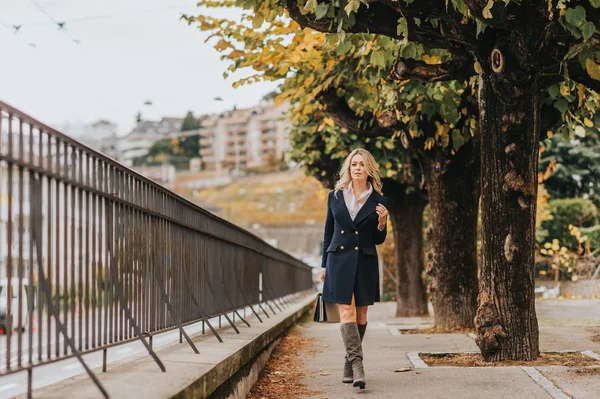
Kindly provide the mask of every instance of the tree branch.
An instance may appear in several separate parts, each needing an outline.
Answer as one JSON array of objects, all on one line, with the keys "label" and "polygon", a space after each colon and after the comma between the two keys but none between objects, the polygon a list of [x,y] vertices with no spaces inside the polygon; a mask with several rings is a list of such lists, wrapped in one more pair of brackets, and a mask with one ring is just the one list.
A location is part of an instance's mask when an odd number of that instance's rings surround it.
[{"label": "tree branch", "polygon": [[419,60],[399,58],[394,62],[390,76],[396,80],[402,80],[409,79],[424,83],[431,83],[440,81],[444,81],[464,79],[468,79],[472,76],[476,75],[473,62],[466,58],[458,59],[454,59],[445,63],[431,65]]},{"label": "tree branch", "polygon": [[577,61],[568,64],[569,77],[574,81],[582,84],[586,87],[600,93],[600,81],[594,79],[590,77],[586,70],[582,68],[581,64]]},{"label": "tree branch", "polygon": [[391,136],[399,129],[403,127],[401,123],[394,119],[390,119],[392,115],[387,115],[379,122],[374,122],[373,118],[367,118],[358,116],[350,107],[345,99],[337,95],[336,89],[332,88],[321,93],[318,98],[321,103],[325,106],[324,112],[340,126],[348,130],[366,137],[387,137]]},{"label": "tree branch", "polygon": [[[578,60],[573,60],[567,64],[567,67],[569,78],[574,81],[582,84],[586,87],[600,93],[600,81],[591,78],[585,69],[581,65]],[[544,75],[539,80],[540,88],[546,88],[554,84],[564,81],[563,71],[560,69],[560,65],[558,63],[554,68],[548,69]]]},{"label": "tree branch", "polygon": [[[369,7],[361,6],[354,16],[356,22],[351,26],[345,28],[346,32],[351,33],[362,33],[379,34],[396,39],[402,39],[403,37],[397,33],[398,20],[403,16],[400,13],[377,1],[369,3]],[[286,0],[286,7],[289,13],[290,17],[304,28],[310,28],[321,32],[332,33],[338,32],[338,23],[336,20],[329,18],[316,19],[315,14],[303,14],[297,0]],[[416,25],[413,18],[407,18],[408,28],[410,40],[416,42],[423,44],[431,48],[448,48],[449,44],[447,40],[440,35],[420,27]]]},{"label": "tree branch", "polygon": [[415,1],[407,5],[405,2],[396,0],[376,0],[380,3],[391,9],[396,11],[407,17],[427,18],[430,19],[444,17],[448,15],[448,12],[443,1]]},{"label": "tree branch", "polygon": [[[512,16],[507,9],[512,5],[512,1],[507,7],[502,0],[493,0],[495,1],[490,11],[493,18],[485,18],[483,14],[489,0],[464,0],[465,5],[469,8],[471,15],[474,15],[487,25],[494,27],[507,27],[509,23],[516,19],[515,15],[519,15],[519,11]],[[522,12],[522,7],[518,9]]]}]

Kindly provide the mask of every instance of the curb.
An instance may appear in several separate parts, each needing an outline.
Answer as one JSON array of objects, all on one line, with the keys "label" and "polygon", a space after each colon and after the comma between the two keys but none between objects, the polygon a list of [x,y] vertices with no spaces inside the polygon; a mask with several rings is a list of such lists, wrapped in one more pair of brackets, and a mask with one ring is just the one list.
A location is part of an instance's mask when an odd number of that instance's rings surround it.
[{"label": "curb", "polygon": [[[230,381],[232,378],[245,376],[236,375],[249,363],[251,363],[282,334],[308,311],[313,307],[314,299],[313,295],[308,295],[300,302],[301,307],[279,323],[263,333],[252,341],[232,354],[209,370],[188,386],[176,394],[170,397],[174,399],[203,398],[208,397],[222,388],[233,393],[237,381]],[[222,395],[219,391],[219,397],[227,397]],[[228,385],[228,389],[223,385]],[[249,371],[250,370],[246,370],[246,375]]]}]

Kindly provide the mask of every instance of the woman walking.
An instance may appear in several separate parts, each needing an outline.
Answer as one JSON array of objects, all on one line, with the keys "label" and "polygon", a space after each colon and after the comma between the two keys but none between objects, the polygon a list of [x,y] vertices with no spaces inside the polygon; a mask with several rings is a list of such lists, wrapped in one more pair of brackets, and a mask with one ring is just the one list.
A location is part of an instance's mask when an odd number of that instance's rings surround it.
[{"label": "woman walking", "polygon": [[368,306],[380,300],[378,261],[376,246],[383,243],[386,237],[387,210],[385,206],[386,201],[382,194],[382,188],[379,167],[371,154],[363,149],[355,149],[346,158],[341,168],[339,180],[328,197],[328,210],[324,233],[322,265],[323,270],[321,277],[324,281],[322,301],[339,304],[341,322],[340,326],[342,338],[346,349],[343,382],[350,383],[362,389],[366,386],[363,363],[362,340],[366,332]]}]

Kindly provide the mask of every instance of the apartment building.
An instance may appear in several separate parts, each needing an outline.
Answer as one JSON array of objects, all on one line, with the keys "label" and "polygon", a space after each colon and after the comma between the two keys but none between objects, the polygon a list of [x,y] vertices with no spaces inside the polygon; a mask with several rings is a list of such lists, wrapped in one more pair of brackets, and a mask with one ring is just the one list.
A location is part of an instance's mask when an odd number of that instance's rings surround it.
[{"label": "apartment building", "polygon": [[289,107],[286,103],[277,107],[270,104],[262,104],[252,108],[230,110],[217,115],[209,115],[201,117],[200,142],[200,156],[205,169],[210,170],[231,169],[237,170],[261,166],[272,160],[280,160],[289,148],[289,136],[290,123],[284,116]]},{"label": "apartment building", "polygon": [[146,155],[154,142],[168,137],[169,133],[178,132],[181,128],[183,118],[175,118],[165,117],[158,121],[140,121],[137,125],[131,132],[124,137],[120,138],[118,146],[120,154],[119,161],[128,166],[132,165],[135,158]]}]

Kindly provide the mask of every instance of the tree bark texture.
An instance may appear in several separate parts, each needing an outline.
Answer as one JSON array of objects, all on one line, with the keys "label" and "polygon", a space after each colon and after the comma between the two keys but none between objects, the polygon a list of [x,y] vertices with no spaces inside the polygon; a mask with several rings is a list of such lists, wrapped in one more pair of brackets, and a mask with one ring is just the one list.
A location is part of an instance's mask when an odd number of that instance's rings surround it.
[{"label": "tree bark texture", "polygon": [[430,221],[429,240],[430,250],[427,255],[428,273],[431,277],[429,288],[432,298],[436,326],[444,328],[474,327],[474,322],[478,289],[477,272],[477,223],[480,187],[480,168],[479,139],[475,137],[461,147],[453,157],[441,150],[425,161],[425,169],[430,208]]},{"label": "tree bark texture", "polygon": [[395,245],[396,267],[398,282],[396,289],[397,306],[396,317],[408,317],[423,316],[428,314],[426,293],[422,275],[424,270],[423,251],[423,234],[422,217],[426,202],[421,193],[405,194],[393,194],[386,190],[385,194],[388,200],[388,207],[393,229]]},{"label": "tree bark texture", "polygon": [[480,109],[479,123],[482,136],[482,196],[481,200],[482,220],[482,263],[476,320],[477,342],[486,361],[517,360],[533,360],[539,356],[539,334],[535,308],[534,281],[534,256],[537,185],[537,172],[540,120],[540,93],[534,74],[527,74],[522,68],[523,64],[511,66],[511,61],[516,64],[514,54],[535,56],[535,50],[530,52],[517,37],[506,51],[494,49],[488,62],[482,63],[484,72],[480,75],[478,100]]}]

